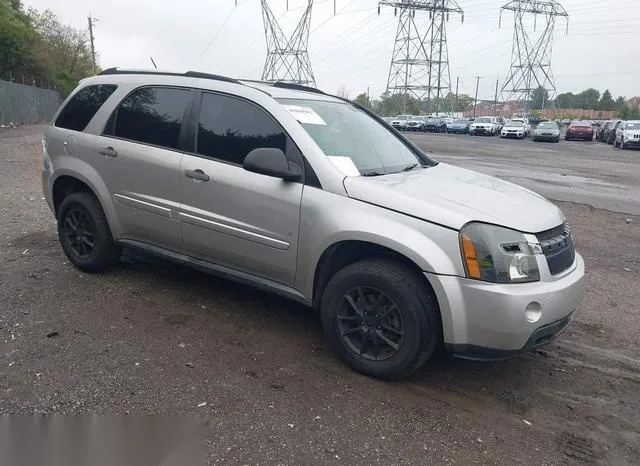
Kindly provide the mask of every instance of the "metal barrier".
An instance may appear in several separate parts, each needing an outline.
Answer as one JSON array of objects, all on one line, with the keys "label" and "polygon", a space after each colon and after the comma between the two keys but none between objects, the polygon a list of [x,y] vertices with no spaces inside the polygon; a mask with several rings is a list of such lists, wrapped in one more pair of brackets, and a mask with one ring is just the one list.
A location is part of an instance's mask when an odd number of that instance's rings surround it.
[{"label": "metal barrier", "polygon": [[48,89],[44,89],[33,86],[7,81],[0,80],[0,125],[35,123],[51,120],[54,114],[59,107],[63,100],[61,94],[57,91]]}]

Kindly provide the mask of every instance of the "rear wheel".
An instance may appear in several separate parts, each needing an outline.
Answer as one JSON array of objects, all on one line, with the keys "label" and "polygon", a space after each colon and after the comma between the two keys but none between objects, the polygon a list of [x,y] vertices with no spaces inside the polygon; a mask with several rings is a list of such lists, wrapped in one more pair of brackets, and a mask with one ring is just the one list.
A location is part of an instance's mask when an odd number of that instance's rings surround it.
[{"label": "rear wheel", "polygon": [[121,248],[114,243],[105,215],[97,199],[90,193],[83,192],[71,194],[63,200],[58,210],[58,234],[63,250],[71,262],[80,269],[87,272],[101,272],[116,264],[120,256]]},{"label": "rear wheel", "polygon": [[441,327],[439,310],[434,296],[421,277],[402,264],[387,260],[364,260],[350,265],[339,271],[329,282],[323,294],[321,305],[321,316],[325,333],[333,348],[344,361],[357,371],[380,379],[397,379],[407,377],[429,359],[440,341]]}]

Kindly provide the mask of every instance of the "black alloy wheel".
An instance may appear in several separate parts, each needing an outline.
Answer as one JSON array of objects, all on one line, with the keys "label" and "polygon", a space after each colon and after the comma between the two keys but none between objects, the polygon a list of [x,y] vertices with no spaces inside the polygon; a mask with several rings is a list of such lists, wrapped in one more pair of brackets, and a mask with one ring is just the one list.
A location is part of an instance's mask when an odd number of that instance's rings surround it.
[{"label": "black alloy wheel", "polygon": [[84,209],[78,206],[68,210],[63,220],[62,227],[62,232],[65,238],[68,249],[77,259],[85,260],[91,257],[95,249],[95,227],[92,223],[89,216]]},{"label": "black alloy wheel", "polygon": [[382,291],[376,288],[360,286],[352,289],[345,293],[339,307],[337,315],[338,323],[344,343],[353,351],[368,360],[381,361],[393,357],[399,350],[403,343],[405,331],[402,316],[395,302]]}]

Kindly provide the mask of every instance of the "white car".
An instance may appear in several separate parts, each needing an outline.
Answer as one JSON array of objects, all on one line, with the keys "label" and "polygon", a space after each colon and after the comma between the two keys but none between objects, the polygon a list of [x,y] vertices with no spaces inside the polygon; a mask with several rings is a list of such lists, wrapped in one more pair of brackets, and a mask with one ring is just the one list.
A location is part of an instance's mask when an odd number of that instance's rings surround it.
[{"label": "white car", "polygon": [[614,143],[614,147],[618,147],[621,149],[632,148],[630,147],[640,148],[640,120],[632,120],[618,126],[615,137]]},{"label": "white car", "polygon": [[483,117],[480,117],[474,120],[469,129],[469,134],[473,136],[476,135],[488,135],[495,136],[498,132],[498,123],[496,117],[487,116]]},{"label": "white car", "polygon": [[525,128],[525,137],[526,137],[530,134],[531,130],[531,126],[529,120],[526,118],[518,118],[510,120],[513,123],[521,123]]},{"label": "white car", "polygon": [[508,120],[505,124],[500,133],[501,138],[512,138],[523,139],[527,136],[525,123],[521,120]]},{"label": "white car", "polygon": [[398,115],[391,121],[391,125],[395,128],[399,130],[405,130],[409,121],[411,117],[410,115]]}]

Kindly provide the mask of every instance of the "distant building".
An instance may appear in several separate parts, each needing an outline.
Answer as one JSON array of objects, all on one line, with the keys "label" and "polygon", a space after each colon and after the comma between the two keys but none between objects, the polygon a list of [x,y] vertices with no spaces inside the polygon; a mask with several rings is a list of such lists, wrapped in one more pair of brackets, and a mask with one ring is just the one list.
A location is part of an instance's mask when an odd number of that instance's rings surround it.
[{"label": "distant building", "polygon": [[640,97],[634,97],[630,99],[629,99],[626,103],[627,106],[633,109],[634,108],[640,108]]}]

